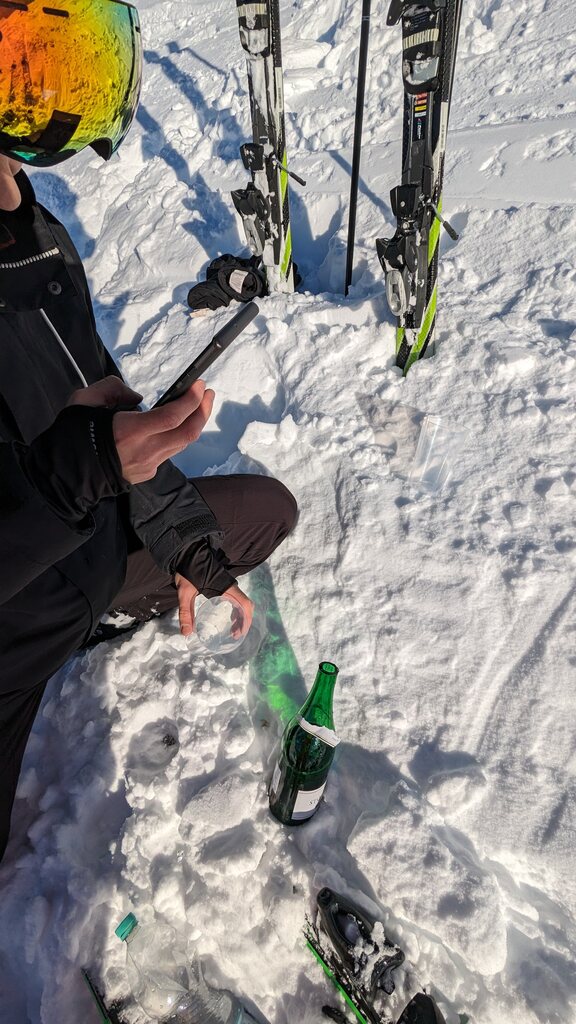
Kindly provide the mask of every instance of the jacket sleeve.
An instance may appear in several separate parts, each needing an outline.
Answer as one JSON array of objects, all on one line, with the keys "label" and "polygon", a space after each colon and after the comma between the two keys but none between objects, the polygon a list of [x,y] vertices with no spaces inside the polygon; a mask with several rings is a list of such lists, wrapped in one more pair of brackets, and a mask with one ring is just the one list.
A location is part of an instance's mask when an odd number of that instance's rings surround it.
[{"label": "jacket sleeve", "polygon": [[218,540],[222,535],[215,517],[193,484],[168,460],[160,466],[153,480],[131,487],[128,497],[131,523],[137,535],[159,566],[171,575],[178,571],[193,583],[208,598],[220,594],[237,581],[226,568],[224,554],[218,547]]},{"label": "jacket sleeve", "polygon": [[73,405],[64,410],[49,428],[29,445],[0,442],[0,566],[0,604],[7,600],[60,560],[78,548],[93,535],[95,525],[91,510],[100,500],[117,496],[129,487],[123,478],[112,435],[112,413],[106,410]]},{"label": "jacket sleeve", "polygon": [[[129,516],[131,525],[142,544],[147,548],[160,568],[171,574],[179,571],[203,594],[208,597],[220,595],[237,581],[226,567],[224,552],[217,546],[222,534],[215,517],[195,486],[171,461],[167,460],[158,469],[152,480],[131,487],[128,498]],[[102,351],[107,374],[122,376],[109,353],[102,344]]]}]

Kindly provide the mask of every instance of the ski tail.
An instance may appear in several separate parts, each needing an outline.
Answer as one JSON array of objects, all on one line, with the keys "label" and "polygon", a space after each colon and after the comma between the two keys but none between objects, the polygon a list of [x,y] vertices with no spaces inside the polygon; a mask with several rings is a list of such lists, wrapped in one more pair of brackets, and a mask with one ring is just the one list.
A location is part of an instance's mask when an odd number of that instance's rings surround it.
[{"label": "ski tail", "polygon": [[289,196],[289,176],[287,168],[287,153],[285,119],[283,73],[279,0],[270,0],[270,24],[273,68],[275,81],[274,86],[276,122],[275,129],[277,162],[276,167],[276,184],[278,191],[279,216],[282,228],[281,235],[283,243],[279,248],[279,255],[281,280],[290,284],[288,290],[293,291],[295,286],[292,259],[292,244]]},{"label": "ski tail", "polygon": [[[340,993],[348,1006],[352,1011],[360,1024],[392,1024],[392,1022],[380,1016],[359,994],[346,976],[336,958],[321,946],[318,936],[313,930],[306,933],[306,941],[309,948],[322,967],[324,971],[336,988]],[[309,923],[309,929],[314,928]]]},{"label": "ski tail", "polygon": [[[360,1024],[393,1024],[392,1019],[379,1013],[373,1005],[359,994],[357,989],[351,984],[340,964],[330,953],[323,949],[314,933],[309,932],[306,941],[309,948]],[[446,1024],[445,1019],[433,998],[423,991],[415,995],[405,1007],[396,1024]],[[332,1006],[322,1006],[322,1012],[339,1024],[350,1024],[349,1020],[343,1012]]]},{"label": "ski tail", "polygon": [[382,950],[371,938],[375,922],[351,900],[325,886],[317,895],[317,903],[321,924],[339,958],[354,975],[363,975],[369,970],[369,979],[365,984],[373,998],[379,989],[390,995],[394,990],[393,972],[405,959],[404,954],[399,948],[387,942]]},{"label": "ski tail", "polygon": [[[428,234],[426,291],[427,301],[421,325],[415,332],[409,333],[402,327],[397,327],[396,348],[397,355],[396,363],[406,373],[412,364],[429,350],[433,352],[437,314],[439,246],[442,225],[454,241],[459,237],[451,226],[442,216],[442,194],[446,141],[452,93],[462,5],[461,0],[446,4],[443,51],[439,73],[441,92],[436,101],[440,106],[436,139],[438,148],[436,178],[433,187],[433,217]],[[418,100],[417,96],[414,101],[415,111]]]},{"label": "ski tail", "polygon": [[[337,893],[325,886],[317,895],[317,915],[314,923],[307,918],[305,932],[307,945],[347,1004],[361,1024],[393,1024],[391,1018],[380,1008],[383,994],[389,996],[396,990],[393,973],[405,960],[404,952],[386,939],[380,947],[373,937],[375,920],[349,898]],[[406,1005],[396,1024],[445,1024],[445,1019],[433,998],[425,992],[418,992]],[[338,1008],[323,1006],[323,1013],[339,1024],[349,1024],[348,1018]]]}]

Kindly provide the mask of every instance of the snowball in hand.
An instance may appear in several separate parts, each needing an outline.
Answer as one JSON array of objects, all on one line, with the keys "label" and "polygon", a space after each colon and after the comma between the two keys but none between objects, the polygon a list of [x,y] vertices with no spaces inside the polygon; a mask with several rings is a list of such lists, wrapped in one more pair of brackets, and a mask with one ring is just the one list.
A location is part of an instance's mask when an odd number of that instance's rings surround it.
[{"label": "snowball in hand", "polygon": [[241,609],[234,603],[224,597],[218,597],[197,602],[195,621],[195,629],[199,640],[206,649],[213,654],[222,654],[229,653],[238,647],[245,639],[245,635],[241,632],[243,624],[243,617]]}]

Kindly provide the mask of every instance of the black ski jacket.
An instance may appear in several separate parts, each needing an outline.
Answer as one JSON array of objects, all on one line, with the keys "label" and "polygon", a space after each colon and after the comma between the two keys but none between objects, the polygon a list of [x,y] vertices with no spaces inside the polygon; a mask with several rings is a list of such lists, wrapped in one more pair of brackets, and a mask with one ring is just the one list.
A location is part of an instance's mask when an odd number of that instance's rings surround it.
[{"label": "black ski jacket", "polygon": [[208,596],[220,594],[235,581],[220,560],[218,523],[194,486],[170,461],[163,464],[152,481],[132,487],[123,479],[112,435],[112,414],[109,410],[66,405],[72,392],[118,371],[97,334],[91,301],[81,261],[64,227],[36,201],[29,179],[21,171],[17,177],[23,204],[13,213],[0,212],[0,690],[8,691],[42,681],[26,674],[37,663],[38,643],[47,649],[42,678],[46,679],[93,630],[123,584],[128,547],[146,546],[159,566],[169,572],[179,571]]}]

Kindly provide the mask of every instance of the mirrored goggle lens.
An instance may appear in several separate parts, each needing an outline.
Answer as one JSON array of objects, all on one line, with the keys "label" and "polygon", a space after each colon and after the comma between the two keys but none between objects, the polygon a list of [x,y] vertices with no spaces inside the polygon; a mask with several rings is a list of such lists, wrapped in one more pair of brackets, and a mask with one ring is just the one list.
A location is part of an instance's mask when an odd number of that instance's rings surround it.
[{"label": "mirrored goggle lens", "polygon": [[138,14],[133,6],[120,0],[54,0],[53,5],[43,5],[43,0],[24,2],[0,0],[0,151],[28,164],[43,166],[58,163],[91,144],[106,159],[118,148],[129,128],[137,107],[140,88],[142,59]]}]

